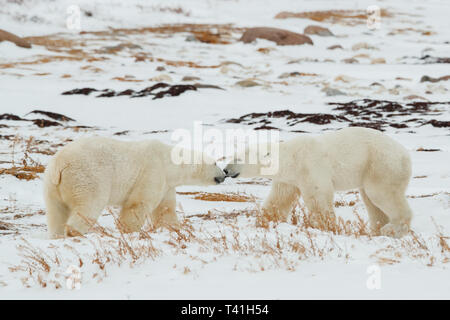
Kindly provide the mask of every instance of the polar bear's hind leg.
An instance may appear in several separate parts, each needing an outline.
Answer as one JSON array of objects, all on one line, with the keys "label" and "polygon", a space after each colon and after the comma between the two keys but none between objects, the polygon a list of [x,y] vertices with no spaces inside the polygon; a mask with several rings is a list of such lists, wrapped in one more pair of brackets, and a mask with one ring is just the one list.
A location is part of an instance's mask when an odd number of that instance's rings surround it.
[{"label": "polar bear's hind leg", "polygon": [[83,235],[88,232],[91,227],[96,223],[102,211],[106,206],[106,201],[102,202],[91,202],[87,201],[82,205],[76,206],[72,209],[64,229],[64,233],[66,237],[77,236]]},{"label": "polar bear's hind leg", "polygon": [[384,212],[389,219],[389,223],[380,228],[381,235],[384,235],[399,238],[405,235],[409,230],[410,223],[412,216],[412,211],[407,202],[404,190],[404,188],[397,188],[396,190],[392,190],[392,185],[383,185],[379,186],[371,185],[366,185],[364,189],[367,195],[373,204]]},{"label": "polar bear's hind leg", "polygon": [[69,218],[69,208],[64,204],[55,198],[47,197],[45,198],[46,206],[46,214],[49,238],[53,239],[63,237],[64,235],[64,228],[68,218]]},{"label": "polar bear's hind leg", "polygon": [[386,215],[386,214],[373,204],[373,203],[369,198],[364,190],[365,189],[360,189],[360,193],[368,213],[370,225],[371,228],[373,233],[378,234],[379,234],[381,228],[389,222],[389,218]]}]

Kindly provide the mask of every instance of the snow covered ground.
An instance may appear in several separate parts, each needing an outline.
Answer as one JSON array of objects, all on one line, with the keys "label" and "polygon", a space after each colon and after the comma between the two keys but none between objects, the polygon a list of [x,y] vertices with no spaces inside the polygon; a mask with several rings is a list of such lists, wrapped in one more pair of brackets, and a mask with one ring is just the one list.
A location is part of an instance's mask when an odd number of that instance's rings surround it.
[{"label": "snow covered ground", "polygon": [[[221,299],[410,298],[450,298],[450,130],[449,68],[450,46],[447,14],[450,9],[449,1],[299,1],[279,0],[99,1],[0,0],[0,28],[27,38],[34,46],[30,49],[20,48],[9,42],[0,42],[0,299],[28,298],[63,299],[82,298]],[[291,222],[257,228],[258,208],[270,189],[270,180],[228,180],[216,187],[178,187],[178,214],[184,226],[180,233],[148,228],[141,233],[122,237],[113,225],[118,208],[107,208],[99,221],[103,228],[82,238],[46,240],[45,208],[42,196],[42,171],[53,153],[71,140],[95,134],[126,140],[159,139],[170,144],[174,129],[193,129],[194,121],[201,121],[206,129],[253,129],[264,125],[277,128],[282,140],[301,134],[316,134],[358,123],[378,127],[405,146],[412,153],[413,177],[407,193],[414,215],[411,234],[401,239],[369,236],[366,231],[367,214],[359,194],[353,190],[336,194],[336,214],[343,219],[334,232],[309,228],[305,222],[305,212],[301,200]],[[238,41],[245,28],[262,26],[281,28],[301,33],[307,25],[319,25],[329,29],[335,36],[323,37],[311,35],[314,45],[277,46],[273,41],[261,40],[248,44]],[[317,21],[306,18],[274,19],[280,11],[303,12],[322,10],[354,10],[350,15],[364,13],[369,5],[376,5],[389,13],[381,18],[380,29],[369,30],[365,18],[347,18],[331,14]],[[141,90],[160,82],[175,85],[196,84],[197,90],[188,90],[177,96],[131,98],[127,96],[96,97],[103,93]],[[371,112],[366,117],[345,115],[351,121],[324,120],[323,115],[344,115],[335,103],[345,103],[348,108],[362,106]],[[68,7],[75,4],[81,9],[81,30],[69,30],[66,25]],[[319,121],[274,116],[266,113],[281,110],[318,115]],[[110,89],[85,95],[61,95],[76,88]],[[72,119],[55,119],[33,110],[56,112]],[[228,121],[252,113],[255,121]],[[433,81],[421,81],[423,76],[442,79]],[[79,281],[81,288],[71,290],[70,285]],[[328,49],[336,44],[342,48]]]}]

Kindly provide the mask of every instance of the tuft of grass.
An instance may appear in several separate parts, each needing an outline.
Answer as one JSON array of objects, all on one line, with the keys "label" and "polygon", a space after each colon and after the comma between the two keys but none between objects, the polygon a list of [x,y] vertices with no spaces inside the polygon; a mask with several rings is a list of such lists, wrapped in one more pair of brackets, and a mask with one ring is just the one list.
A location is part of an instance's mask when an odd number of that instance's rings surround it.
[{"label": "tuft of grass", "polygon": [[254,197],[250,196],[240,193],[218,193],[198,192],[177,192],[177,194],[182,195],[190,195],[194,196],[193,198],[197,200],[210,201],[214,201],[235,202],[249,202],[254,201]]}]

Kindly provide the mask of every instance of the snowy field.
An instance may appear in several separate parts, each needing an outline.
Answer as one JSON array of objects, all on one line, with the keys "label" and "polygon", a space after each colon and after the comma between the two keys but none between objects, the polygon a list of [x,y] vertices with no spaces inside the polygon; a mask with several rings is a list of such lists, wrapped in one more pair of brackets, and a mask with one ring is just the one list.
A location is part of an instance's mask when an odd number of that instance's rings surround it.
[{"label": "snowy field", "polygon": [[[444,0],[424,1],[319,1],[269,0],[100,1],[0,0],[0,28],[25,38],[33,48],[21,48],[8,41],[0,41],[0,299],[252,299],[310,299],[325,298],[388,299],[401,298],[450,299],[450,67],[449,2]],[[260,206],[270,189],[269,179],[227,179],[223,184],[209,187],[184,186],[177,189],[177,213],[184,226],[180,231],[154,230],[148,225],[140,234],[120,235],[114,224],[119,208],[106,208],[99,220],[99,226],[87,236],[48,241],[42,187],[42,173],[51,156],[66,143],[84,136],[99,135],[125,140],[159,139],[170,144],[173,131],[182,128],[192,130],[195,121],[201,121],[204,129],[256,129],[260,132],[276,131],[282,139],[358,125],[379,129],[405,146],[412,156],[413,176],[406,195],[414,213],[411,233],[400,239],[369,235],[367,212],[356,189],[335,194],[335,208],[339,221],[331,231],[310,228],[302,200],[293,212],[291,222],[257,227]],[[261,38],[251,43],[238,41],[247,27],[277,27],[301,34],[310,25],[328,28],[332,36],[309,35],[314,44],[282,46]],[[373,4],[382,9],[379,29],[368,28],[366,9]],[[80,30],[67,28],[70,5],[80,7]],[[225,166],[227,159],[218,159],[219,166]],[[142,90],[164,82],[155,90]]]}]

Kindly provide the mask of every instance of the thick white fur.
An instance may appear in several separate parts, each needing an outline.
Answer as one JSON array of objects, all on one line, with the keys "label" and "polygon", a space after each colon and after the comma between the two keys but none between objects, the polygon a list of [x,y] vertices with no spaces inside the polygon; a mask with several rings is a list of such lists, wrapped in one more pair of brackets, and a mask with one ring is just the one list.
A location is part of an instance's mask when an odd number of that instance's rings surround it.
[{"label": "thick white fur", "polygon": [[[368,211],[370,224],[374,232],[399,238],[408,232],[412,213],[405,196],[405,191],[411,178],[411,161],[407,150],[395,141],[378,131],[366,128],[352,127],[315,137],[311,136],[300,136],[289,141],[280,143],[279,154],[279,172],[271,177],[273,182],[271,191],[263,206],[263,211],[276,220],[285,221],[298,198],[302,194],[305,204],[310,212],[325,215],[334,215],[334,192],[358,188]],[[257,176],[259,171],[259,165],[241,164],[229,164],[225,169],[229,176],[234,176],[239,173],[241,177]]]},{"label": "thick white fur", "polygon": [[44,194],[47,210],[48,231],[51,238],[84,234],[96,222],[102,211],[108,205],[118,205],[122,207],[119,218],[119,227],[126,232],[139,231],[148,215],[154,226],[178,226],[178,221],[175,210],[175,187],[181,185],[213,185],[215,176],[225,178],[222,170],[213,164],[186,164],[176,165],[171,160],[171,147],[155,140],[135,142],[126,142],[100,137],[83,138],[69,144],[57,152],[46,168],[44,179]]}]

